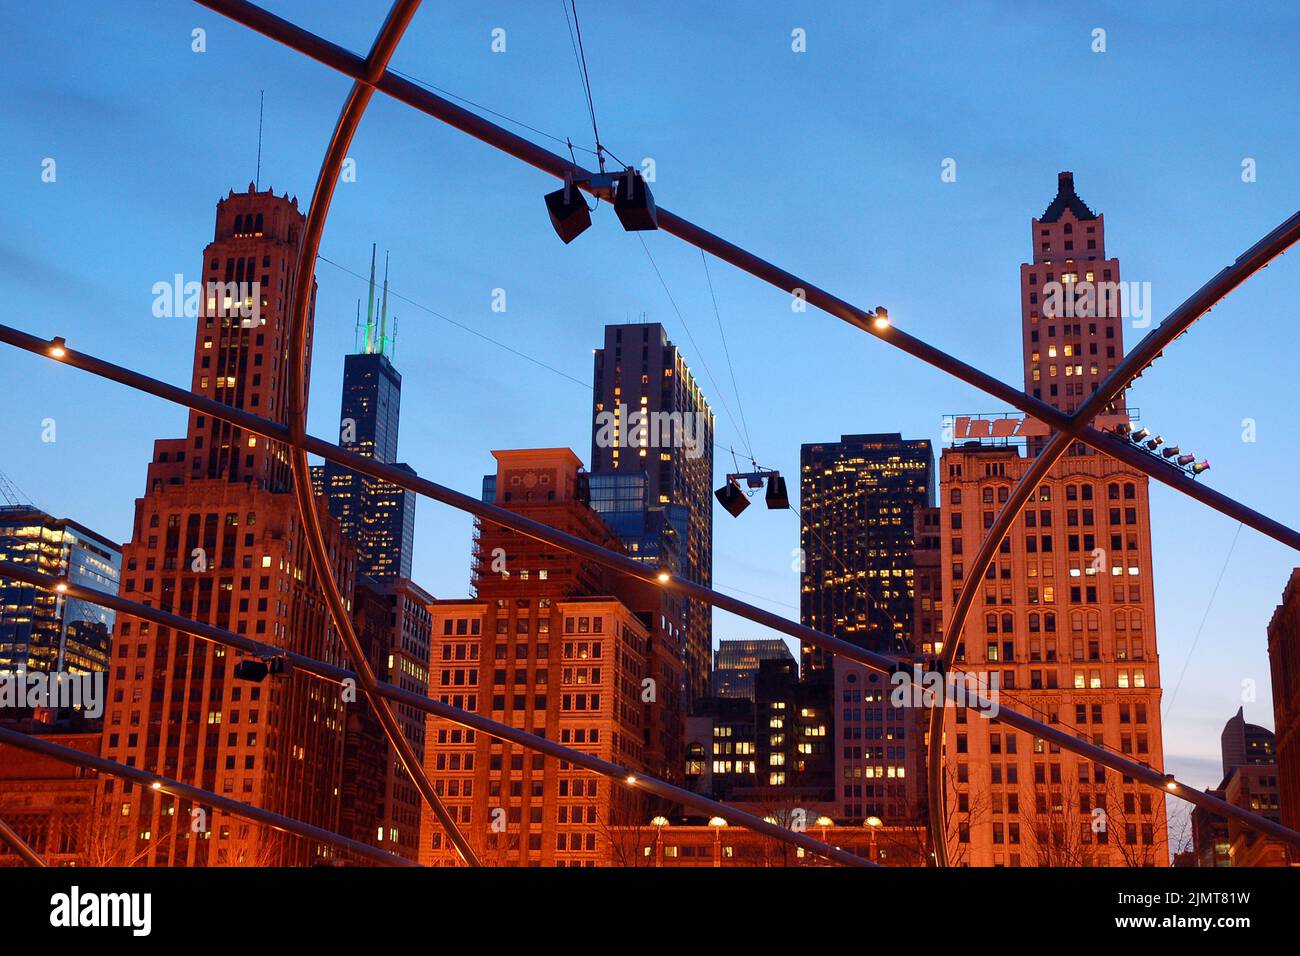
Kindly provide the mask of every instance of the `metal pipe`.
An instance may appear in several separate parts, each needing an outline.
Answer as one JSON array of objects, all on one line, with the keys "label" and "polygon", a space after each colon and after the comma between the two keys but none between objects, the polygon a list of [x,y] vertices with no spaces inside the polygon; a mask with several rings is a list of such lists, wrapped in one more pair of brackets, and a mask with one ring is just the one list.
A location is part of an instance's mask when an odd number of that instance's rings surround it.
[{"label": "metal pipe", "polygon": [[[997,549],[1042,479],[1068,448],[1073,439],[1066,432],[1056,432],[1011,491],[1007,501],[983,540],[961,589],[948,626],[945,630],[941,658],[945,672],[952,668],[962,636],[962,632],[978,586],[991,563]],[[929,797],[929,812],[936,865],[947,866],[947,831],[945,811],[946,790],[943,777],[944,755],[944,735],[943,728],[945,709],[935,707],[930,713],[927,758]]]},{"label": "metal pipe", "polygon": [[412,867],[418,864],[356,840],[338,835],[328,830],[165,777],[156,775],[141,769],[124,765],[103,757],[0,726],[0,742],[49,756],[62,761],[141,784],[153,790],[227,811],[233,815],[259,822],[278,830],[344,848],[373,861],[392,866]]},{"label": "metal pipe", "polygon": [[0,817],[0,841],[9,845],[15,852],[28,866],[43,868],[48,866],[45,860],[28,844],[22,838],[4,819]]},{"label": "metal pipe", "polygon": [[[637,579],[669,588],[818,646],[888,675],[903,661],[873,652],[804,626],[705,587],[675,577],[661,583],[656,572],[644,564],[495,505],[491,505],[412,474],[341,449],[323,440],[307,436],[303,443],[309,451],[340,464],[439,501],[570,552],[580,554]],[[116,380],[199,411],[210,413],[263,436],[288,442],[286,427],[276,423],[166,384],[64,347],[63,361],[94,374]],[[0,324],[0,340],[39,353],[46,353],[50,343]],[[1117,757],[1118,764],[1106,764],[1126,773],[1143,765]],[[1179,784],[1180,792],[1198,792]]]},{"label": "metal pipe", "polygon": [[[1073,423],[1066,413],[892,326],[876,328],[872,314],[674,214],[660,205],[657,209],[659,228],[793,295],[797,289],[806,300],[826,312],[991,395],[1058,430],[1070,430]],[[393,73],[385,72],[373,85],[378,90],[561,180],[569,177],[579,185],[593,173]],[[1076,438],[1129,464],[1150,476],[1299,551],[1300,533],[1201,485],[1091,426],[1077,430]],[[365,77],[365,61],[355,54],[243,0],[195,0],[202,5],[358,81]],[[1300,238],[1299,211],[1214,277],[1184,305],[1200,314]]]},{"label": "metal pipe", "polygon": [[312,322],[316,258],[338,178],[352,140],[374,92],[372,84],[385,70],[421,0],[396,0],[365,59],[364,74],[355,81],[334,127],[318,176],[306,220],[288,314],[288,375],[290,452],[295,499],[313,569],[335,628],[357,670],[358,681],[400,762],[465,864],[479,866],[479,859],[428,778],[420,758],[405,735],[388,701],[375,694],[376,676],[355,631],[345,603],[331,569],[324,533],[312,486],[307,456],[300,443],[305,432],[308,398],[307,372],[304,368],[310,357],[307,341]]},{"label": "metal pipe", "polygon": [[[544,738],[388,683],[376,681],[376,694],[476,731],[517,744],[605,776],[621,786],[643,790],[715,816],[849,866],[867,866],[875,863],[660,779],[640,773]],[[11,579],[51,591],[60,585],[68,596],[103,606],[203,640],[232,647],[257,657],[280,656],[294,669],[334,683],[358,679],[355,671],[254,640],[249,637],[43,573],[24,565],[0,560],[0,579]]]}]

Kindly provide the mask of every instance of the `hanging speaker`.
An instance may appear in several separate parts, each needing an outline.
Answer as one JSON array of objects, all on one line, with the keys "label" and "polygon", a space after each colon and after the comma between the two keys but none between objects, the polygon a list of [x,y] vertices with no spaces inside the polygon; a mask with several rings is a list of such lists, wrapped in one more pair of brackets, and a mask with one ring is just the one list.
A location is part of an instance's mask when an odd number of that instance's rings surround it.
[{"label": "hanging speaker", "polygon": [[614,202],[615,212],[626,231],[645,231],[657,229],[657,213],[652,194],[641,175],[629,167],[624,174],[618,177]]},{"label": "hanging speaker", "polygon": [[566,184],[563,188],[545,195],[545,201],[552,226],[559,237],[566,245],[591,226],[590,211],[580,190],[571,184]]},{"label": "hanging speaker", "polygon": [[727,511],[734,517],[738,517],[749,505],[749,501],[747,497],[734,480],[728,480],[726,484],[715,492],[716,498]]},{"label": "hanging speaker", "polygon": [[765,498],[766,504],[769,509],[790,509],[790,504],[785,479],[778,474],[772,473],[767,479],[767,488]]}]

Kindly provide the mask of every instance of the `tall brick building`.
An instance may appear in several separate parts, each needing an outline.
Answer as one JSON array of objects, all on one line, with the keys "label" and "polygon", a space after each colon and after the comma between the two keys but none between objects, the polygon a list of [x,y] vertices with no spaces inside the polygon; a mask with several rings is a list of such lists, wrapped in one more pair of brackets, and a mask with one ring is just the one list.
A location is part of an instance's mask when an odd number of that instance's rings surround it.
[{"label": "tall brick building", "polygon": [[[342,662],[342,652],[313,576],[292,492],[290,463],[286,447],[192,410],[185,438],[157,440],[143,497],[137,499],[131,540],[123,549],[121,596],[323,660]],[[233,677],[241,653],[123,615],[118,617],[103,741],[104,756],[335,830],[339,812],[343,708],[337,688],[297,672],[250,683]],[[231,193],[218,203],[214,238],[203,251],[202,292],[195,337],[192,389],[210,398],[285,423],[287,416],[288,309],[305,221],[295,201],[250,186],[248,193]],[[332,859],[334,850],[270,832],[248,821],[211,811],[193,816],[188,803],[106,776],[101,781],[102,827],[122,861],[138,858],[145,865],[307,864]],[[351,600],[355,558],[321,505],[332,563],[347,600]]]},{"label": "tall brick building", "polygon": [[[943,638],[960,641],[957,658],[960,669],[998,675],[1002,702],[1160,770],[1163,763],[1147,476],[1077,445],[1048,473],[999,549],[979,588],[963,633]],[[947,803],[950,856],[954,863],[974,865],[1166,865],[1166,823],[1162,796],[1057,747],[957,707],[946,715],[945,740],[950,766]],[[1032,221],[1033,260],[1021,268],[1025,377],[1028,392],[1069,413],[1079,406],[1120,359],[1124,347],[1117,299],[1099,295],[1095,314],[1063,314],[1061,288],[1073,304],[1076,282],[1118,282],[1118,261],[1106,258],[1103,220],[1078,199],[1071,174],[1061,173],[1057,195],[1041,218]],[[1024,448],[1003,440],[959,441],[941,456],[942,562],[945,632],[970,559],[1042,442],[1031,437]],[[1123,413],[1123,401],[1117,401],[1106,415]]]},{"label": "tall brick building", "polygon": [[1282,824],[1294,829],[1300,829],[1300,567],[1292,571],[1284,590],[1281,603],[1276,609],[1267,628],[1276,734],[1276,756]]},{"label": "tall brick building", "polygon": [[[615,574],[597,564],[495,525],[477,522],[474,546],[474,599],[432,601],[431,696],[630,768],[680,780],[682,650],[663,616],[660,589]],[[436,718],[428,719],[424,767],[473,846],[492,865],[587,866],[608,864],[614,857],[616,826],[647,822],[659,809],[653,800],[592,773]],[[585,499],[585,479],[576,456],[566,448],[495,452],[499,470],[490,484],[497,504],[615,551],[623,547]],[[426,809],[419,861],[433,865],[449,865],[455,858],[441,829]]]}]

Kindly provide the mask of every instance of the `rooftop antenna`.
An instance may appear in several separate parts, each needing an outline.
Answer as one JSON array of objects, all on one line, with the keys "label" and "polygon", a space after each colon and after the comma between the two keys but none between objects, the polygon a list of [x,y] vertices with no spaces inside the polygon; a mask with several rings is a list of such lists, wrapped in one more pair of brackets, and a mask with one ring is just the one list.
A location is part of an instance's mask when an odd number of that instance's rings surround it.
[{"label": "rooftop antenna", "polygon": [[255,191],[260,189],[260,170],[262,146],[264,104],[264,89],[260,91],[259,104],[259,118],[258,141],[256,173],[255,184]]},{"label": "rooftop antenna", "polygon": [[375,274],[376,244],[372,243],[372,260],[370,274],[368,304],[364,353],[368,354],[371,350],[374,321]]},{"label": "rooftop antenna", "polygon": [[361,329],[360,312],[360,298],[358,298],[356,308],[356,317],[354,327],[354,351],[356,351],[358,347],[358,337]]},{"label": "rooftop antenna", "polygon": [[381,313],[379,337],[379,350],[380,354],[384,354],[387,343],[386,329],[387,323],[388,274],[389,258],[388,252],[386,251],[384,279],[383,284]]}]

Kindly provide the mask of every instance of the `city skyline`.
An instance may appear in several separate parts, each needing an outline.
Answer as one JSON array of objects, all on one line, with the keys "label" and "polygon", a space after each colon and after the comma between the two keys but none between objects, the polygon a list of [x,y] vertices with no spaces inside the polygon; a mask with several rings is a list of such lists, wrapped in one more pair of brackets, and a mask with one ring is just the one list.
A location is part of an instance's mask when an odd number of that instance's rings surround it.
[{"label": "city skyline", "polygon": [[[778,295],[758,296],[765,319],[756,331],[749,329],[738,303],[755,301],[743,288],[749,280],[716,263],[710,264],[748,418],[755,431],[755,454],[761,464],[778,467],[786,474],[795,475],[798,444],[832,434],[887,430],[939,439],[939,414],[972,409],[972,401],[994,404],[923,371],[908,371],[899,360],[870,343],[859,343],[823,316],[792,317]],[[979,307],[986,319],[975,336],[967,322],[949,320],[937,325],[947,287],[941,281],[930,302],[892,276],[880,290],[858,270],[817,260],[817,276],[851,297],[887,304],[900,327],[910,327],[978,363],[993,367],[1004,381],[1014,381],[1015,347],[1004,347],[1014,334],[1015,266],[1024,260],[1022,231],[1024,218],[1042,210],[1041,196],[1057,169],[1072,168],[1087,186],[1085,196],[1110,214],[1112,250],[1124,260],[1127,276],[1153,276],[1157,306],[1151,321],[1157,321],[1181,298],[1273,224],[1287,207],[1245,192],[1249,215],[1233,205],[1230,223],[1214,221],[1210,210],[1201,209],[1206,230],[1178,231],[1149,204],[1125,203],[1126,192],[1134,188],[1124,166],[1094,155],[1079,160],[1066,156],[1058,163],[1043,162],[1024,167],[1025,199],[1005,197],[995,207],[982,209],[983,222],[996,222],[995,233],[1010,231],[1014,238],[978,250],[1001,281],[989,283],[1001,305]],[[1285,521],[1291,504],[1254,478],[1260,463],[1248,456],[1254,452],[1281,467],[1284,449],[1293,443],[1295,423],[1265,415],[1265,408],[1286,406],[1267,399],[1278,385],[1262,373],[1280,359],[1254,353],[1245,357],[1229,332],[1258,326],[1286,313],[1280,306],[1297,282],[1283,269],[1270,269],[1238,293],[1247,304],[1232,299],[1224,303],[1139,382],[1134,403],[1142,407],[1144,420],[1170,433],[1171,437],[1210,456],[1216,469],[1204,480]],[[400,348],[413,348],[424,383],[415,415],[408,398],[408,455],[419,471],[467,492],[476,486],[465,474],[482,475],[490,448],[560,445],[581,449],[590,394],[498,349],[478,353],[478,341],[441,322],[426,327],[407,319],[403,337],[418,329]],[[620,294],[599,282],[593,306],[577,305],[587,316],[579,334],[555,344],[547,341],[566,325],[558,316],[532,311],[532,303],[546,284],[535,274],[524,273],[522,279],[478,276],[489,281],[458,284],[451,295],[463,308],[442,310],[460,319],[489,312],[491,288],[503,287],[511,304],[495,321],[519,323],[504,329],[490,318],[471,322],[476,330],[505,340],[521,330],[532,354],[583,379],[583,346],[596,347],[598,330],[621,316],[601,314],[620,300],[625,311],[648,311],[651,318],[664,323],[694,370],[709,364],[721,390],[707,389],[711,401],[716,393],[738,411],[725,371],[721,341],[711,335],[713,322],[701,268],[654,237],[649,243],[688,325],[683,324],[665,298],[653,271],[635,246],[624,247],[618,272],[620,279],[632,268],[645,272],[635,283],[636,292]],[[1254,676],[1259,683],[1260,708],[1268,707],[1267,661],[1264,655],[1264,624],[1274,608],[1293,558],[1285,549],[1244,529],[1223,582],[1224,593],[1209,620],[1168,725],[1171,739],[1181,726],[1182,756],[1216,763],[1212,747],[1196,748],[1197,728],[1203,720],[1215,725],[1240,691],[1239,680]],[[63,454],[84,454],[87,447],[106,452],[88,432],[93,426],[84,403],[108,394],[106,385],[74,382],[75,373],[46,370],[17,355],[7,354],[0,361],[5,374],[30,379],[49,394],[50,416],[60,423],[60,437],[51,448],[40,442],[36,422],[5,422],[5,439],[19,453],[8,467],[19,486],[43,490],[35,504],[57,514],[65,514],[125,541],[130,509],[122,505],[139,493],[143,456],[138,454],[143,438],[122,422],[122,443],[114,442],[110,453],[123,477],[105,475],[102,489],[90,489],[60,476],[58,462]],[[1153,496],[1157,606],[1168,680],[1176,680],[1233,536],[1234,524],[1162,489]],[[720,589],[731,587],[762,594],[772,607],[793,618],[798,576],[789,575],[790,551],[797,542],[798,525],[791,516],[767,515],[756,509],[735,523],[723,515],[715,530],[717,579]],[[793,356],[808,383],[822,379],[822,364],[839,373],[842,384],[856,384],[845,376],[849,360],[898,367],[899,383],[924,384],[927,401],[898,401],[899,388],[878,393],[869,385],[863,389],[875,402],[814,401],[800,386],[775,396],[767,395],[761,351],[796,317],[810,337]],[[156,336],[160,339],[145,358],[146,369],[171,381],[184,381],[176,366],[185,354],[173,355],[177,326],[186,327],[188,319],[167,326],[160,318],[137,319],[115,329],[74,315],[75,302],[68,301],[28,325],[37,331],[68,335],[70,344],[122,361],[135,337]],[[356,279],[322,262],[316,270],[323,300],[334,302],[328,322],[320,304],[317,308],[318,351],[313,384],[312,432],[332,435],[330,395],[334,393],[339,341],[350,333],[351,313],[338,305],[356,297]],[[153,281],[170,277],[172,271],[193,272],[193,240],[204,232],[186,227],[183,222],[208,213],[210,201],[230,188],[242,189],[241,179],[226,167],[221,183],[191,181],[178,195],[190,194],[192,201],[176,204],[177,219],[169,217],[167,230],[152,237],[147,245],[155,250],[170,245],[180,252],[154,258],[155,266],[166,260],[174,265],[154,269]],[[464,544],[468,539],[468,522],[442,513],[429,520],[429,507],[422,510],[422,542],[436,541],[448,555],[434,558],[417,553],[416,578],[438,597],[455,597],[464,592]],[[468,420],[492,423],[493,433],[479,447],[466,449],[462,437],[469,429],[455,414],[465,410],[460,400],[441,401],[447,376],[427,373],[426,362],[437,363],[435,345],[462,347],[468,341],[466,357],[502,371],[490,377],[472,367],[455,372],[468,376],[485,407]],[[498,208],[513,210],[523,199],[536,200],[526,221],[527,242],[542,250],[537,256],[571,282],[583,273],[577,261],[565,262],[547,229],[540,205],[541,176],[516,181]],[[960,214],[968,215],[990,199],[988,192],[1004,193],[1013,177],[980,179],[982,194],[974,200],[960,192],[969,168],[959,153],[958,182],[940,186],[938,166],[946,151],[926,167],[935,189],[950,188]],[[356,269],[361,259],[357,230],[348,229],[350,210],[346,201],[340,207],[343,225],[332,225],[324,254]],[[155,438],[180,419],[178,413],[138,396],[120,397],[113,396],[141,420],[143,432]],[[127,284],[113,279],[109,300],[124,296],[114,314],[148,316],[150,282]],[[305,200],[312,179],[306,168],[294,171],[296,190],[275,167],[286,161],[268,149],[262,183]],[[1242,369],[1230,367],[1219,382],[1194,372],[1217,353],[1254,363],[1249,388],[1241,388]],[[668,163],[661,163],[658,195],[677,197],[699,173],[667,175]],[[1161,262],[1162,253],[1179,241],[1201,258],[1178,271]],[[715,614],[716,636],[756,636],[754,627]],[[1258,417],[1261,436],[1256,446],[1241,442],[1235,417]],[[417,291],[410,297],[439,309],[439,276],[448,270],[428,269],[432,291]],[[739,445],[743,440],[724,411],[718,409],[720,440]],[[267,58],[269,69],[306,70],[278,52]],[[557,401],[523,412],[540,385]],[[1187,528],[1203,529],[1208,539],[1202,548],[1187,548]],[[71,179],[76,191],[75,165],[60,165],[60,181],[47,188],[60,189]],[[711,207],[715,221],[730,224],[733,209],[723,205]],[[1234,614],[1225,615],[1226,595],[1248,595]],[[1267,177],[1248,186],[1237,181],[1232,188],[1267,194]],[[1181,763],[1178,751],[1167,754],[1172,771],[1181,772],[1193,763]],[[913,231],[899,248],[922,249],[921,236]],[[228,26],[211,24],[211,39],[233,36]],[[1212,677],[1227,667],[1234,679],[1228,688]],[[793,423],[780,406],[794,405],[804,424]],[[943,193],[936,193],[926,210],[937,213],[945,201]],[[447,150],[472,157],[478,148],[461,144]],[[1215,782],[1213,771],[1190,781],[1207,787]],[[1231,183],[1238,172],[1230,162],[1222,172],[1224,182]],[[27,271],[11,253],[6,263],[13,272]],[[361,154],[358,185],[365,184],[366,156]],[[24,292],[19,308],[35,305],[30,292]],[[382,124],[390,121],[389,107],[376,110]],[[1224,386],[1245,396],[1225,401]],[[412,419],[418,417],[417,441],[410,441]],[[702,198],[697,195],[674,205],[695,206]],[[1195,379],[1200,387],[1186,400],[1188,383]],[[33,213],[31,220],[43,228],[48,220]],[[782,180],[767,178],[761,180],[770,190]],[[369,126],[363,123],[360,144],[365,146]],[[869,275],[887,275],[889,270],[872,267]],[[690,338],[698,338],[703,346],[697,355]],[[1143,217],[1153,222],[1138,229],[1134,224]],[[509,101],[492,104],[511,113]],[[413,306],[403,304],[406,314],[420,314]],[[25,201],[34,204],[45,200],[38,194]],[[421,37],[418,30],[411,37],[418,49]],[[892,394],[896,407],[880,402]],[[1245,410],[1227,415],[1226,409],[1240,406]],[[123,484],[133,488],[127,496],[120,493]],[[1214,414],[1205,415],[1207,400]],[[473,296],[483,301],[470,307]],[[1221,407],[1212,409],[1217,394]],[[1165,211],[1176,206],[1171,197]],[[591,29],[599,36],[599,21]],[[263,54],[269,47],[253,47]],[[272,118],[276,101],[271,95]]]}]

